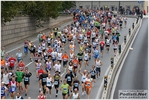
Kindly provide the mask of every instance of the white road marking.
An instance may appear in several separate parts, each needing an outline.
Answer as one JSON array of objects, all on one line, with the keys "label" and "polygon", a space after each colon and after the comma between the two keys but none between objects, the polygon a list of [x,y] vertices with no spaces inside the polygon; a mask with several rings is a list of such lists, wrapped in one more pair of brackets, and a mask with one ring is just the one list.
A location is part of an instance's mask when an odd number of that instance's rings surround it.
[{"label": "white road marking", "polygon": [[31,62],[27,64],[26,67],[30,66],[29,65],[33,63],[34,62]]},{"label": "white road marking", "polygon": [[[22,45],[17,47],[13,49],[10,49],[12,50],[5,52],[8,53],[9,53],[20,48],[24,46],[25,45]],[[35,39],[31,42],[34,42],[38,40],[39,39]]]}]

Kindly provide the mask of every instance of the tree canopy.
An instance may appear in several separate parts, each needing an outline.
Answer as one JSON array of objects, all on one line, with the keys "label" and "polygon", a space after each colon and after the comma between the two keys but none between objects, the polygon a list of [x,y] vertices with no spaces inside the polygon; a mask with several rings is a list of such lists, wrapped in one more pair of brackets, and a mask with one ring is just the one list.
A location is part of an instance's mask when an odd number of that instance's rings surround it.
[{"label": "tree canopy", "polygon": [[59,12],[65,10],[65,9],[69,9],[75,5],[75,2],[73,1],[2,1],[1,4],[1,15],[2,21],[3,23],[10,22],[12,18],[13,18],[19,14],[20,13],[22,15],[29,15],[33,17],[35,17],[35,19],[39,21],[44,20],[47,18],[51,17],[53,18],[57,18],[59,16]]}]

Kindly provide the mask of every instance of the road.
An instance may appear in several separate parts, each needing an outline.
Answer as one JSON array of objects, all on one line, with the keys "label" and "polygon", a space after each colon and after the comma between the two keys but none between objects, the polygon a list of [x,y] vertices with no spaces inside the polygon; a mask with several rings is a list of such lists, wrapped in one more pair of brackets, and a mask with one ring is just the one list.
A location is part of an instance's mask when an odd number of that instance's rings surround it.
[{"label": "road", "polygon": [[[23,92],[21,95],[26,99],[27,99],[27,97],[31,97],[32,99],[36,99],[39,94],[38,81],[37,77],[36,79],[35,70],[34,63],[30,62],[29,55],[28,56],[24,56],[23,59],[23,60],[28,67],[29,69],[33,74],[30,79],[31,80],[29,88],[28,96],[26,97],[25,97]],[[104,52],[103,58],[101,58],[101,60],[103,63],[101,70],[101,74],[100,78],[97,79],[95,84],[94,85],[93,89],[92,87],[91,97],[89,98],[94,99],[95,99],[98,94],[97,94],[101,83],[104,75],[106,71],[110,64],[110,58],[114,56],[113,48],[111,45],[110,52],[108,53]],[[135,18],[128,18],[128,20],[127,27],[122,29],[120,32],[121,33],[120,40],[120,45],[123,41],[124,35],[127,35],[128,34],[128,30],[132,25],[132,24],[135,20]],[[16,54],[18,49],[19,48],[16,48],[21,46],[21,43],[17,44],[18,45],[13,44],[8,47],[6,47],[6,51],[9,51],[10,55],[14,55]],[[91,59],[89,62],[89,67],[88,65],[87,70],[90,70],[92,65],[94,64],[94,59]],[[52,92],[52,99],[56,99],[55,96],[55,90],[53,87]],[[66,23],[62,25],[61,25],[60,29],[61,29],[65,26],[71,23],[72,22],[67,22],[69,23]],[[62,99],[61,91],[60,91],[58,96],[57,99]],[[68,48],[68,44],[67,46],[66,44],[65,51],[69,52]],[[81,96],[81,99],[87,99],[87,96]],[[38,41],[33,41],[35,45],[38,45]],[[75,53],[76,54],[79,50],[79,48],[76,48]],[[80,85],[80,89],[79,93],[81,94],[82,90],[81,92],[81,87]],[[50,30],[46,30],[45,33],[48,33],[49,31]],[[65,73],[63,73],[63,78],[64,80]],[[78,74],[79,79],[81,79],[81,76]],[[23,47],[20,48],[23,53]],[[54,74],[54,71],[51,71],[51,74]],[[32,40],[36,39],[36,38],[35,36]],[[84,67],[81,69],[84,70]],[[78,47],[78,43],[77,46],[75,47]],[[42,63],[43,65],[43,62]]]},{"label": "road", "polygon": [[118,99],[118,91],[121,90],[148,90],[148,54],[147,56],[148,52],[148,19],[146,18],[142,20],[142,25],[134,42],[132,46],[133,50],[128,53],[128,56],[127,56],[121,71],[119,76],[113,99]]}]

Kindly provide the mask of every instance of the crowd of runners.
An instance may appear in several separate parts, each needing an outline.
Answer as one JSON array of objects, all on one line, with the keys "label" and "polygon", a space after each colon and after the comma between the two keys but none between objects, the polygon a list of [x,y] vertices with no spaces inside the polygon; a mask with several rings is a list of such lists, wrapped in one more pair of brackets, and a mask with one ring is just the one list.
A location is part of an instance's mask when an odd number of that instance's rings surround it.
[{"label": "crowd of runners", "polygon": [[[7,96],[11,96],[12,99],[24,99],[21,95],[23,91],[27,97],[30,83],[30,77],[32,77],[32,74],[26,66],[22,58],[24,55],[28,57],[34,63],[36,72],[36,77],[40,80],[38,81],[39,87],[39,95],[36,99],[50,99],[52,93],[55,94],[55,97],[58,97],[58,92],[62,92],[63,99],[80,99],[82,95],[87,95],[90,99],[90,94],[96,80],[100,77],[102,62],[100,59],[104,56],[104,52],[109,52],[110,48],[113,48],[113,55],[116,56],[117,51],[119,42],[120,32],[122,25],[125,29],[127,22],[127,18],[120,15],[114,15],[110,11],[106,11],[95,10],[97,11],[89,10],[76,10],[73,14],[73,24],[65,26],[63,30],[56,28],[50,31],[47,36],[44,32],[40,32],[37,37],[39,41],[39,45],[35,45],[32,41],[28,41],[28,40],[24,42],[24,52],[19,49],[17,53],[13,55],[7,54],[2,46],[1,53],[1,81],[2,79],[1,86],[1,99],[5,99]],[[93,65],[89,66],[90,60],[94,59]],[[61,75],[64,70],[66,73],[63,79]],[[82,77],[81,79],[77,78],[79,73]],[[55,75],[51,74],[51,70],[55,72]],[[80,85],[83,90],[78,90]],[[52,87],[55,88],[55,91],[51,91]],[[74,51],[78,48],[79,52]],[[88,66],[91,70],[87,70]],[[79,91],[83,91],[81,95]],[[69,49],[69,51],[65,49]]]}]

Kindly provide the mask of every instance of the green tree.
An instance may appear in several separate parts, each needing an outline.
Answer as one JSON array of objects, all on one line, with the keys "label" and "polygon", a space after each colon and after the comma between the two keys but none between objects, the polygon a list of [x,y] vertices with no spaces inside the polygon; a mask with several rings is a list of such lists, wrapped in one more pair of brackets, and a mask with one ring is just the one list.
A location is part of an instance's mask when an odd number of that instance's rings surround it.
[{"label": "green tree", "polygon": [[36,19],[38,24],[42,24],[40,22],[46,19],[51,17],[52,18],[57,18],[59,16],[59,12],[65,9],[70,9],[73,5],[74,7],[74,2],[72,1],[3,1],[2,0],[1,5],[2,10],[1,8],[2,13],[1,11],[2,22],[6,22],[11,21],[11,19],[18,15],[18,12],[21,12],[22,15],[29,15],[35,18]]}]

